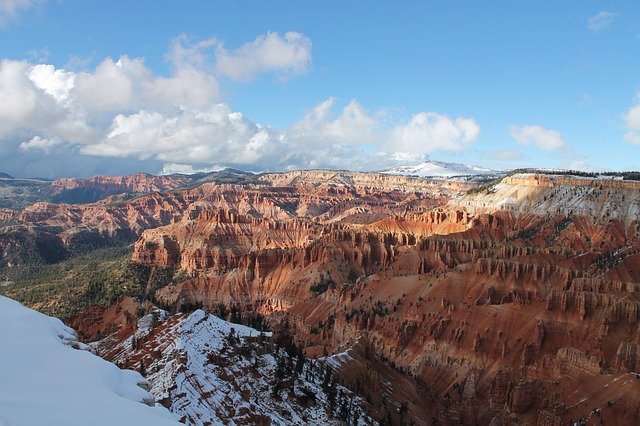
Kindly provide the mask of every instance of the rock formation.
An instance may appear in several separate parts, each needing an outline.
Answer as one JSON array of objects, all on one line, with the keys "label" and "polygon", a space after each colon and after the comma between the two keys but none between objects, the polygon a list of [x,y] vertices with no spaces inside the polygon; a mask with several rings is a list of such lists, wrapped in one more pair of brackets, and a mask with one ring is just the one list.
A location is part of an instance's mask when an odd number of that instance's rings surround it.
[{"label": "rock formation", "polygon": [[[323,171],[300,171],[259,175],[251,184],[231,185],[204,184],[196,187],[146,195],[130,200],[107,200],[83,206],[39,203],[22,210],[16,223],[37,233],[45,230],[66,246],[96,232],[109,238],[124,234],[136,239],[131,258],[134,262],[183,270],[192,278],[159,289],[153,297],[158,303],[177,310],[195,304],[210,312],[220,305],[265,315],[272,324],[285,325],[310,356],[341,352],[366,338],[368,351],[354,349],[351,362],[353,389],[369,377],[372,358],[394,370],[393,380],[429,390],[403,393],[407,401],[392,398],[418,424],[427,417],[451,423],[508,424],[566,424],[570,419],[587,418],[594,408],[601,409],[602,420],[633,424],[640,422],[640,393],[632,373],[640,368],[638,323],[640,319],[640,186],[638,182],[533,174],[510,175],[491,187],[476,192],[468,183],[436,181],[370,173]],[[87,328],[87,338],[107,327]],[[72,319],[82,330],[83,318]]]}]

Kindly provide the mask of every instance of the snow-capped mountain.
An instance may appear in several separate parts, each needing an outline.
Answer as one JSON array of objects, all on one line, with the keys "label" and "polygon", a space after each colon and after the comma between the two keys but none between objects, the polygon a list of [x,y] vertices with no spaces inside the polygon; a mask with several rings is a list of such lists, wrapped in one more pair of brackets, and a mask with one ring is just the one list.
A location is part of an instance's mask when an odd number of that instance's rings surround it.
[{"label": "snow-capped mountain", "polygon": [[307,360],[299,354],[273,344],[271,333],[262,333],[252,328],[229,322],[200,310],[187,314],[168,315],[166,311],[157,310],[139,319],[137,332],[121,341],[118,333],[92,344],[99,353],[118,364],[143,369],[151,386],[151,393],[183,422],[190,424],[254,424],[329,425],[346,423],[358,425],[373,424],[362,408],[363,401],[331,379],[332,368],[330,363]]},{"label": "snow-capped mountain", "polygon": [[2,346],[0,353],[0,425],[123,425],[127,424],[144,425],[175,425],[179,424],[167,409],[155,403],[154,399],[144,387],[148,387],[148,383],[139,373],[129,370],[123,370],[91,353],[86,345],[78,342],[74,331],[59,320],[31,310],[8,298],[0,296],[0,339]]},{"label": "snow-capped mountain", "polygon": [[390,169],[381,171],[381,173],[424,177],[442,177],[464,176],[488,174],[494,174],[498,171],[473,165],[467,165],[459,163],[453,163],[430,160],[426,160],[418,165],[404,166],[400,166]]}]

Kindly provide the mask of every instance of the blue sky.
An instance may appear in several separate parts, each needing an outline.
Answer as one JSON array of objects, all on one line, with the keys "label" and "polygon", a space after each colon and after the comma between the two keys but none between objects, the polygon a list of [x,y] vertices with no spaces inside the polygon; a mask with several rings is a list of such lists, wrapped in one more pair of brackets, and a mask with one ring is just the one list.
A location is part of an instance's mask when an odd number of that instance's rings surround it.
[{"label": "blue sky", "polygon": [[194,2],[45,0],[0,0],[0,170],[17,175],[61,176],[109,173],[191,171],[226,165],[258,170],[322,167],[379,169],[426,158],[463,162],[504,169],[527,166],[617,170],[640,169],[640,1],[503,1],[335,2],[198,1]]}]

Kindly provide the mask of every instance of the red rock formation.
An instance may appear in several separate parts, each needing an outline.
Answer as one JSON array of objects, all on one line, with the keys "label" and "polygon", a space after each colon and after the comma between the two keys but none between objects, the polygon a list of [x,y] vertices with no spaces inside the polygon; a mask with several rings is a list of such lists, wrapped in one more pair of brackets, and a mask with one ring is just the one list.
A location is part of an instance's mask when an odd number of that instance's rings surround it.
[{"label": "red rock formation", "polygon": [[[607,421],[638,422],[640,393],[628,380],[638,367],[638,322],[640,318],[640,240],[637,221],[638,184],[533,175],[508,177],[491,191],[466,195],[467,186],[373,174],[315,171],[264,175],[259,186],[203,186],[189,190],[145,196],[119,204],[100,203],[82,207],[39,204],[24,210],[20,218],[28,226],[59,226],[65,239],[84,230],[98,229],[110,235],[123,229],[139,236],[131,256],[136,262],[181,268],[193,274],[193,279],[160,289],[154,297],[175,308],[197,301],[210,310],[220,303],[267,314],[274,323],[285,319],[295,337],[312,354],[339,350],[365,335],[376,355],[414,384],[427,383],[432,401],[412,400],[408,411],[418,413],[420,404],[436,407],[442,421],[487,424],[526,423],[556,424],[587,415],[595,407],[616,400],[602,412]],[[626,391],[624,397],[611,392],[616,379]]]}]

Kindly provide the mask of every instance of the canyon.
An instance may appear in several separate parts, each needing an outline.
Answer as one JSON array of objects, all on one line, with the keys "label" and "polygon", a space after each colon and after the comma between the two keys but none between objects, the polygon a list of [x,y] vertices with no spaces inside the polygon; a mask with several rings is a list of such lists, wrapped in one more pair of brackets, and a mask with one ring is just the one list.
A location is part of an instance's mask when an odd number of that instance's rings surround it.
[{"label": "canyon", "polygon": [[[574,421],[640,424],[640,217],[640,182],[613,176],[584,176],[546,172],[521,172],[475,181],[461,179],[437,180],[389,174],[320,170],[273,173],[161,178],[148,175],[59,181],[67,189],[96,185],[110,194],[94,202],[74,204],[45,200],[0,211],[1,292],[50,314],[63,304],[72,304],[65,320],[106,359],[134,369],[143,358],[158,371],[166,371],[176,350],[171,342],[182,325],[205,320],[197,316],[233,311],[242,322],[259,315],[276,335],[286,332],[307,357],[330,365],[344,390],[363,401],[360,415],[382,424],[526,424],[559,425]],[[17,272],[64,263],[64,273],[72,275],[75,255],[116,245],[124,247],[127,267],[142,271],[135,281],[126,273],[117,276],[123,289],[116,299],[86,304],[73,297],[101,284],[82,276],[65,292],[34,279],[27,287]],[[156,351],[125,350],[139,333],[140,308],[148,312],[161,307],[163,322],[151,333]],[[235,386],[247,386],[238,379],[248,369],[238,367],[233,372]],[[264,417],[265,408],[253,401],[253,415]],[[206,353],[197,344],[192,359],[204,358]],[[43,292],[27,300],[24,294],[36,287]],[[166,387],[155,396],[167,395]]]}]

